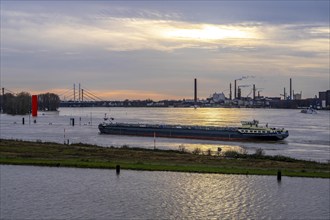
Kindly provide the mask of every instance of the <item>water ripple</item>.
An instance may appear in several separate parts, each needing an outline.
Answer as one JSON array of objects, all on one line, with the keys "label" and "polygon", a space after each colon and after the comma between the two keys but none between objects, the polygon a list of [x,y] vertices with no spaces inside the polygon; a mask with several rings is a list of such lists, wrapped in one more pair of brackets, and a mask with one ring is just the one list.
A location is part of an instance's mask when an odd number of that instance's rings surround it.
[{"label": "water ripple", "polygon": [[212,174],[199,174],[164,172],[122,171],[118,177],[113,170],[35,167],[1,165],[0,179],[1,187],[1,219],[229,219],[289,219],[293,218],[302,219],[328,219],[330,212],[329,179],[288,178],[284,177],[279,185],[275,177],[267,176],[224,175]]}]

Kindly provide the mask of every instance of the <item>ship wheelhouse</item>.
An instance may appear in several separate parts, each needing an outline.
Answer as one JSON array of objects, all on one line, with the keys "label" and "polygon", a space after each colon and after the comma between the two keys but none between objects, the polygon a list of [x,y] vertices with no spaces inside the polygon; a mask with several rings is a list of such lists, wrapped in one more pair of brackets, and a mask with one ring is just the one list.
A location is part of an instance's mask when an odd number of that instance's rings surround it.
[{"label": "ship wheelhouse", "polygon": [[288,132],[287,131],[283,129],[269,128],[268,129],[268,124],[266,124],[266,127],[261,126],[257,125],[259,124],[259,121],[255,120],[251,121],[242,121],[241,123],[242,125],[239,129],[238,127],[238,132],[242,133],[241,134],[257,136],[272,135],[284,134]]}]

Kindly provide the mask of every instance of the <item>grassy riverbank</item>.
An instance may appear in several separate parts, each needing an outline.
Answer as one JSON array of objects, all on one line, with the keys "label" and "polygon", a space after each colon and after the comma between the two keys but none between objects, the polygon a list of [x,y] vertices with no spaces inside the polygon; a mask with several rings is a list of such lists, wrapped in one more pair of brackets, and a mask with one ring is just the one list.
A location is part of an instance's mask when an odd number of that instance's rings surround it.
[{"label": "grassy riverbank", "polygon": [[236,174],[263,175],[276,175],[278,170],[281,170],[283,176],[315,177],[330,178],[330,163],[326,164],[308,161],[297,160],[279,156],[275,157],[258,155],[235,155],[235,158],[228,158],[216,156],[200,155],[177,151],[151,150],[140,148],[131,148],[127,147],[117,148],[108,148],[83,144],[66,145],[54,143],[48,143],[32,142],[9,140],[0,140],[0,164],[29,165],[92,168],[97,168],[114,169],[117,164],[123,169],[158,171],[171,171],[188,172],[211,173]]}]

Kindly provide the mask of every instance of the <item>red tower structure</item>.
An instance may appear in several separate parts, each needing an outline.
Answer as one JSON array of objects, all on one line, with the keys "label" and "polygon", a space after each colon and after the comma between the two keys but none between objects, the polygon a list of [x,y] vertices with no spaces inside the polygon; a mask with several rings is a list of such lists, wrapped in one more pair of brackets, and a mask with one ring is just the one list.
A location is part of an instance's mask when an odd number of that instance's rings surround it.
[{"label": "red tower structure", "polygon": [[38,96],[36,95],[32,95],[32,117],[37,117],[38,105]]}]

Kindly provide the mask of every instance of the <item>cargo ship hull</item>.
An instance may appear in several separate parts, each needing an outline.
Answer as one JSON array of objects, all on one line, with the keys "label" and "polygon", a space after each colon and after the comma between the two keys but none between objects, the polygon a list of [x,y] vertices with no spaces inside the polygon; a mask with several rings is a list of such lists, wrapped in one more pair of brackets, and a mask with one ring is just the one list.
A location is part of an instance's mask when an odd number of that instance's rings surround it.
[{"label": "cargo ship hull", "polygon": [[229,128],[209,127],[187,126],[167,126],[151,125],[129,124],[100,124],[99,129],[101,134],[125,135],[138,136],[144,136],[174,138],[198,139],[209,140],[227,140],[231,141],[240,140],[282,140],[288,136],[288,132],[253,132],[246,132],[246,129],[242,130],[241,128]]}]

